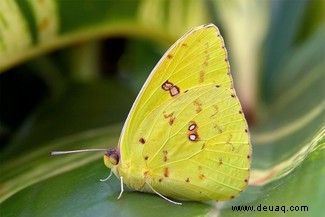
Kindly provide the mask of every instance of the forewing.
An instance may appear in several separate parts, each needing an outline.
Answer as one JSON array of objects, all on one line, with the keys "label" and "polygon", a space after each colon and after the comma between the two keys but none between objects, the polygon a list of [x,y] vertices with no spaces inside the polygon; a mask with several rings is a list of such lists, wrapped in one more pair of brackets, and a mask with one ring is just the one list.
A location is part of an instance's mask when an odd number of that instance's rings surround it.
[{"label": "forewing", "polygon": [[[122,160],[126,159],[130,159],[131,155],[137,155],[141,150],[135,147],[144,142],[139,138],[134,137],[144,119],[153,111],[172,98],[192,88],[209,84],[219,85],[225,88],[231,88],[232,84],[226,50],[222,39],[216,26],[210,24],[195,28],[189,32],[176,42],[163,56],[151,73],[133,105],[128,117],[123,128],[119,144]],[[149,130],[153,127],[150,123],[146,128]]]}]

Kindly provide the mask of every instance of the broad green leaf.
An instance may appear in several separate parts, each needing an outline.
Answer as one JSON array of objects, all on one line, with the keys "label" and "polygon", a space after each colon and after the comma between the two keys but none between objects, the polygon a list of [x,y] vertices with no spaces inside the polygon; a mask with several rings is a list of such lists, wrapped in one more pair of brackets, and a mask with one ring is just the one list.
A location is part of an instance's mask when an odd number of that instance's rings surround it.
[{"label": "broad green leaf", "polygon": [[52,0],[48,1],[20,0],[15,1],[9,0],[2,0],[0,3],[0,71],[7,69],[14,65],[46,52],[75,43],[105,36],[130,35],[135,36],[149,36],[161,41],[173,41],[175,37],[180,36],[185,31],[194,26],[208,22],[206,14],[206,5],[201,1],[189,0],[171,1],[160,0],[156,1],[144,0],[119,1],[111,0]]}]

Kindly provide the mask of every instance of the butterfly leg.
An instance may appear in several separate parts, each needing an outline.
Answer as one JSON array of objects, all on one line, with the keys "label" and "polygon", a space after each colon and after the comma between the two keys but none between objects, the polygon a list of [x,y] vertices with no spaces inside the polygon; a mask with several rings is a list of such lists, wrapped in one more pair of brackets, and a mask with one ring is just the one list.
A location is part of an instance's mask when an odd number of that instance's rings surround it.
[{"label": "butterfly leg", "polygon": [[106,181],[110,178],[112,174],[112,169],[111,171],[107,178],[103,179],[101,179],[99,180],[103,182]]},{"label": "butterfly leg", "polygon": [[174,201],[164,196],[158,192],[148,183],[146,183],[150,188],[152,191],[165,200],[173,204],[178,205],[182,205],[182,203]]},{"label": "butterfly leg", "polygon": [[120,179],[121,183],[121,191],[117,199],[118,201],[121,197],[123,192],[124,192],[123,182],[123,178],[121,175]]}]

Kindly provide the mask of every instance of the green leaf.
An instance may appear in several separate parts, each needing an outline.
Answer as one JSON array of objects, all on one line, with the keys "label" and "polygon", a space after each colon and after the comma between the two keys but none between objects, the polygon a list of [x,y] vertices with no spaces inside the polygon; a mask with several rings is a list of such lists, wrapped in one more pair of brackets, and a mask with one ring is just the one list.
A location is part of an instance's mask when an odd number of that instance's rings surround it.
[{"label": "green leaf", "polygon": [[[14,65],[46,52],[79,42],[106,36],[130,35],[135,36],[149,36],[158,40],[171,42],[185,31],[194,26],[207,22],[207,18],[205,15],[206,7],[203,2],[190,0],[172,1],[159,0],[154,2],[145,0],[129,0],[125,1],[105,0],[95,0],[91,1],[85,0],[59,0],[47,1],[21,0],[17,1],[3,0],[0,4],[0,71],[7,69]],[[183,22],[175,22],[176,19]]]}]

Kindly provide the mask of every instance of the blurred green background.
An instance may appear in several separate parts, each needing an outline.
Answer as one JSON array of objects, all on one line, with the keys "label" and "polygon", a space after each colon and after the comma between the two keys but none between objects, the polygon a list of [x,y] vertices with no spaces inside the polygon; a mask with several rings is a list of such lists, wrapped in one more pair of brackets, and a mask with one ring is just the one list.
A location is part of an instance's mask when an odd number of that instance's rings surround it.
[{"label": "blurred green background", "polygon": [[[325,107],[325,2],[321,0],[167,0],[10,0],[0,0],[0,7],[0,121],[1,161],[0,194],[0,216],[211,216],[324,216],[323,199],[325,192],[325,144],[324,139]],[[204,23],[213,23],[218,26],[227,46],[235,86],[249,123],[253,148],[251,178],[249,187],[235,199],[221,203],[184,202],[183,206],[175,206],[154,195],[128,191],[116,202],[120,189],[119,182],[115,177],[104,183],[98,181],[109,173],[102,161],[102,153],[87,153],[49,158],[48,152],[54,150],[67,150],[87,148],[107,148],[116,146],[123,123],[138,92],[152,69],[169,46],[190,29]],[[233,211],[232,206],[266,206],[268,211]],[[281,211],[274,211],[278,205]],[[306,205],[308,210],[300,211]],[[268,210],[274,205],[273,211]],[[296,210],[290,211],[293,206]]]}]

